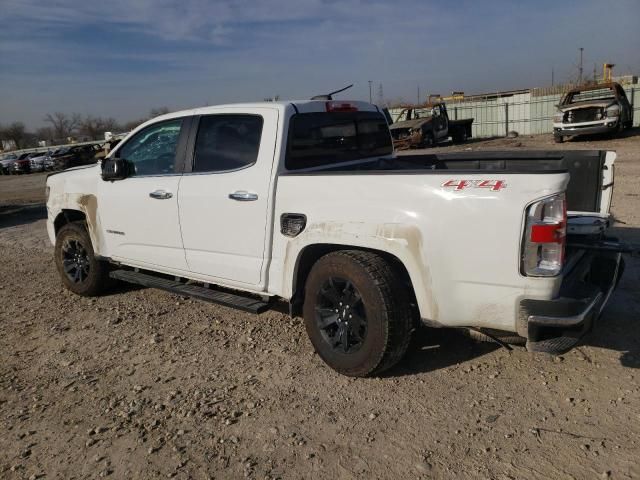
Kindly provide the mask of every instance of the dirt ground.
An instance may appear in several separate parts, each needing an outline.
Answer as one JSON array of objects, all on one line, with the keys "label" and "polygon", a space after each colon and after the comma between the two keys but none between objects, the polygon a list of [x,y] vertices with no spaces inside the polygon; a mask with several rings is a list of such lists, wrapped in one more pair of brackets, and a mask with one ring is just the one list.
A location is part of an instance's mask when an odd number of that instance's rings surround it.
[{"label": "dirt ground", "polygon": [[[107,296],[90,299],[78,297],[61,288],[45,232],[43,189],[45,175],[35,175],[0,178],[0,478],[248,478],[265,479],[350,478],[623,479],[640,477],[640,260],[627,258],[627,272],[598,325],[582,346],[561,357],[531,354],[518,347],[511,352],[491,344],[475,344],[453,329],[421,329],[403,363],[382,378],[350,379],[330,371],[313,352],[300,320],[272,311],[256,316],[158,291],[123,286]],[[492,140],[436,149],[613,149],[618,151],[613,212],[619,222],[615,228],[622,239],[640,243],[640,131],[620,139],[580,141],[554,145],[550,136]]]}]

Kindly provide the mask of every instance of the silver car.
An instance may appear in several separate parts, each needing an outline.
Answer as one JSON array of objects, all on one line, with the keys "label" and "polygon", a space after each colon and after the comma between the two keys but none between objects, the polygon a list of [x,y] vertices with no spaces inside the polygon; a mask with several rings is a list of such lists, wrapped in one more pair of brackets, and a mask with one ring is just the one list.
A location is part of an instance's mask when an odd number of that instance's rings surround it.
[{"label": "silver car", "polygon": [[10,153],[0,157],[0,174],[10,174],[14,163],[18,158],[17,154]]},{"label": "silver car", "polygon": [[31,172],[41,172],[45,170],[47,161],[50,157],[50,152],[40,152],[30,157],[30,164]]}]

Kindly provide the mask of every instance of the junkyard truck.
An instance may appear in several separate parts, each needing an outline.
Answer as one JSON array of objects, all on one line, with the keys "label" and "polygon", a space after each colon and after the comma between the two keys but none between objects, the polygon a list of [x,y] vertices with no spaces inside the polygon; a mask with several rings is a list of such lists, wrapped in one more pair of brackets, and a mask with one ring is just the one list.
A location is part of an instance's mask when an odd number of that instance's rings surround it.
[{"label": "junkyard truck", "polygon": [[472,127],[473,119],[450,120],[445,103],[439,102],[428,104],[422,107],[410,107],[403,109],[397,117],[395,122],[390,125],[390,129],[395,149],[400,150],[412,148],[425,148],[450,139],[455,143],[463,142],[472,137]]}]

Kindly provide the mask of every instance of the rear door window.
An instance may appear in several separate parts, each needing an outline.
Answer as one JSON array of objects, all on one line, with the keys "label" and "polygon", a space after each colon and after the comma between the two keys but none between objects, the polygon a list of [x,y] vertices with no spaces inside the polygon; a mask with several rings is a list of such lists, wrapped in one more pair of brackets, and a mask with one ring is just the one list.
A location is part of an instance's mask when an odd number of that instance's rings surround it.
[{"label": "rear door window", "polygon": [[386,119],[380,112],[333,112],[329,113],[319,112],[297,114],[292,116],[289,129],[288,144],[285,164],[287,169],[294,170],[333,164],[353,160],[389,155],[393,151],[391,138]]},{"label": "rear door window", "polygon": [[260,115],[238,114],[207,115],[200,118],[196,140],[193,168],[192,172],[219,172],[237,170],[253,165],[257,161],[263,125],[263,119]]}]

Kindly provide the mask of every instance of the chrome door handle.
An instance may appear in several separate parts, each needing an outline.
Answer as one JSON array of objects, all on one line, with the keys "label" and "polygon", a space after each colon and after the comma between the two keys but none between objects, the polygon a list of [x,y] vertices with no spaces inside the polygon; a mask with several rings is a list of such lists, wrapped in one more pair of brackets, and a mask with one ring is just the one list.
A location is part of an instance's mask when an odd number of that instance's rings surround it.
[{"label": "chrome door handle", "polygon": [[150,197],[156,199],[169,199],[173,196],[171,192],[168,192],[164,190],[156,190],[148,194]]},{"label": "chrome door handle", "polygon": [[229,194],[229,198],[234,200],[241,201],[254,201],[258,199],[258,195],[257,194],[245,191],[237,191]]}]

